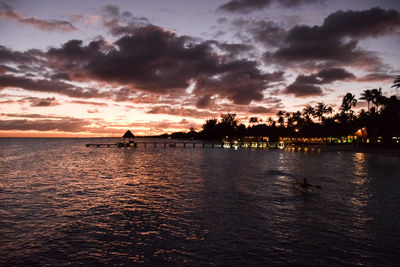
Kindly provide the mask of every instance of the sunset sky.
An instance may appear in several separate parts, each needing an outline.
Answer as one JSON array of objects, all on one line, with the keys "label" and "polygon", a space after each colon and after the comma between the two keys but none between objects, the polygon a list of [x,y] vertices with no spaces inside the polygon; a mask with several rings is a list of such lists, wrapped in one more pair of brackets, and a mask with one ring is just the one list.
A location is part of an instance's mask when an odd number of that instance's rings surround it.
[{"label": "sunset sky", "polygon": [[[381,87],[385,95],[399,94],[398,90],[391,88],[395,76],[400,74],[400,1],[344,0],[331,1],[325,0],[149,0],[110,1],[92,0],[79,1],[36,0],[0,1],[0,136],[39,136],[43,137],[74,136],[81,137],[120,136],[129,128],[136,136],[186,131],[191,127],[200,130],[205,120],[227,112],[236,112],[245,124],[252,115],[264,119],[274,115],[278,110],[293,111],[302,110],[305,105],[320,102],[331,104],[336,112],[345,93],[350,92],[359,97],[363,90]],[[365,102],[359,101],[359,108],[367,107]]]}]

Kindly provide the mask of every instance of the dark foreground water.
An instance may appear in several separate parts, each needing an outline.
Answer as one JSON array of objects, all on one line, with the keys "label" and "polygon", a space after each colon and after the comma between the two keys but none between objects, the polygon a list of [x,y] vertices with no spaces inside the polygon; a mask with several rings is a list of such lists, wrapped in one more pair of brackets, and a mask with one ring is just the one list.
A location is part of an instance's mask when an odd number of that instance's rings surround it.
[{"label": "dark foreground water", "polygon": [[[340,152],[266,150],[210,148],[138,148],[134,149],[114,148],[87,148],[83,145],[90,140],[74,139],[4,139],[0,140],[0,265],[40,266],[81,265],[233,265],[282,265],[293,264],[341,266],[346,265],[397,266],[400,262],[400,158],[360,153]],[[312,183],[319,184],[323,187],[318,194],[306,195],[293,189],[293,180],[307,178]]]}]

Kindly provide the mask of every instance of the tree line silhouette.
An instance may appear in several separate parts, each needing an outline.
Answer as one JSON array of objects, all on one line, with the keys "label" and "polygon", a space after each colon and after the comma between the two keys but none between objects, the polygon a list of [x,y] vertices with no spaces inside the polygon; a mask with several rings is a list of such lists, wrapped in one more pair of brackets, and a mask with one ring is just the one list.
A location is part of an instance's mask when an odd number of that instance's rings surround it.
[{"label": "tree line silhouette", "polygon": [[[292,112],[278,111],[276,115],[277,119],[269,117],[264,120],[257,117],[250,117],[248,126],[241,123],[238,117],[235,113],[223,113],[219,119],[215,118],[207,119],[202,126],[202,130],[198,132],[191,128],[189,132],[178,132],[171,135],[172,138],[206,139],[212,140],[231,139],[240,139],[244,137],[262,137],[266,136],[273,140],[279,137],[340,137],[353,135],[358,130],[363,129],[368,138],[373,138],[382,137],[384,141],[388,143],[392,141],[392,137],[400,137],[400,98],[395,95],[387,97],[382,94],[382,89],[364,90],[358,99],[353,94],[349,93],[345,94],[339,109],[336,114],[331,106],[322,102],[318,103],[314,106],[307,105],[300,111]],[[358,100],[366,100],[368,106],[367,110],[361,109],[357,114],[353,109],[357,106]],[[400,88],[400,75],[395,78],[393,87]]]}]

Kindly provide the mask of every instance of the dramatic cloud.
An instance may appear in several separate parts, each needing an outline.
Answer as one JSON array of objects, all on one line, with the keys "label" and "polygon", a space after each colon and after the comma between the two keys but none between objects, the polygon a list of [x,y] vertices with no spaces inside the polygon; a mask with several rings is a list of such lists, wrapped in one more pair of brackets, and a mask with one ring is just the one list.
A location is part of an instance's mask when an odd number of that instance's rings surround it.
[{"label": "dramatic cloud", "polygon": [[318,3],[323,1],[321,0],[232,0],[219,7],[218,10],[229,12],[233,12],[240,13],[244,14],[267,7],[273,4],[279,5],[283,7],[292,8],[300,6],[300,5]]},{"label": "dramatic cloud", "polygon": [[282,93],[289,94],[293,94],[299,97],[305,97],[319,95],[323,95],[323,90],[317,85],[328,84],[340,80],[354,79],[355,75],[349,72],[344,69],[336,68],[332,68],[330,69],[326,69],[322,70],[315,74],[307,75],[299,75],[294,82],[287,87]]},{"label": "dramatic cloud", "polygon": [[62,72],[77,80],[95,80],[129,88],[134,91],[138,90],[155,94],[170,94],[174,92],[184,92],[193,81],[197,85],[193,92],[200,97],[218,95],[223,98],[227,98],[238,104],[247,104],[254,100],[263,100],[262,91],[266,89],[269,83],[282,80],[282,73],[263,73],[259,70],[258,65],[255,61],[234,59],[227,54],[220,55],[216,53],[216,47],[230,52],[249,49],[247,45],[220,44],[214,41],[199,42],[187,36],[178,36],[174,33],[153,25],[148,25],[134,29],[132,33],[119,38],[112,47],[102,40],[94,41],[86,46],[79,40],[72,40],[66,43],[60,48],[52,48],[48,51],[47,56],[49,66]]},{"label": "dramatic cloud", "polygon": [[[272,49],[283,47],[285,39],[288,33],[288,26],[284,23],[280,23],[270,20],[262,20],[251,18],[246,18],[240,17],[232,20],[230,24],[231,28],[230,31],[235,32],[234,36],[241,40],[242,42],[247,44],[249,43],[253,44],[256,43],[261,44],[265,48],[269,50]],[[258,45],[251,46],[256,51],[261,47]]]},{"label": "dramatic cloud", "polygon": [[303,83],[324,84],[332,83],[333,82],[339,80],[343,80],[353,78],[355,78],[354,74],[351,73],[344,69],[338,68],[332,68],[330,69],[324,69],[315,74],[308,75],[299,75],[296,80],[297,81]]},{"label": "dramatic cloud", "polygon": [[254,40],[262,44],[267,47],[281,47],[285,38],[287,34],[287,30],[276,23],[276,22],[264,20],[254,21],[247,23],[248,30],[253,36]]},{"label": "dramatic cloud", "polygon": [[199,108],[205,108],[210,106],[213,102],[212,97],[211,99],[211,95],[205,95],[201,97],[196,101],[196,107]]},{"label": "dramatic cloud", "polygon": [[[285,13],[282,9],[320,2],[316,0],[227,0],[218,10],[242,13],[273,6],[273,13],[268,18],[258,12],[255,17],[235,16],[218,19],[219,28],[212,28],[224,35],[209,40],[178,34],[182,29],[171,30],[151,24],[146,18],[122,11],[115,5],[108,5],[101,9],[99,14],[91,16],[87,13],[78,14],[79,10],[70,10],[69,20],[85,26],[85,34],[91,34],[93,30],[101,28],[98,37],[78,35],[88,41],[63,39],[61,46],[51,39],[50,48],[38,50],[15,51],[0,44],[0,94],[3,113],[12,104],[14,109],[22,109],[28,114],[30,110],[46,112],[50,107],[65,103],[80,110],[83,115],[92,117],[95,113],[116,114],[113,129],[103,129],[106,123],[91,119],[92,125],[86,120],[34,114],[1,116],[0,130],[81,131],[96,133],[114,133],[122,126],[118,124],[118,119],[131,126],[141,128],[143,133],[149,131],[160,132],[160,127],[170,131],[196,125],[189,120],[209,118],[228,111],[249,117],[253,114],[274,114],[279,109],[290,109],[296,107],[288,101],[283,101],[287,95],[306,97],[329,95],[332,99],[346,89],[339,81],[352,81],[349,90],[364,90],[354,82],[361,81],[388,81],[391,85],[394,77],[386,73],[393,73],[397,67],[393,60],[383,61],[390,54],[396,55],[394,51],[367,51],[380,41],[365,40],[400,33],[400,13],[395,10],[385,10],[379,7],[358,11],[337,11],[327,16],[321,24],[313,26],[303,25],[293,26],[297,24],[286,17],[296,12]],[[0,3],[0,18],[15,21],[48,31],[56,30],[65,32],[78,30],[67,21],[53,21],[24,16],[10,6]],[[147,114],[164,114],[173,116],[174,121],[146,122],[145,118],[162,116],[151,116]],[[143,118],[130,117],[123,113],[136,111],[147,113]],[[321,9],[322,14],[333,11],[332,3]],[[323,18],[319,14],[301,21],[315,21]],[[15,88],[25,90],[21,96],[21,90],[15,90],[14,95],[4,96]],[[358,77],[345,69],[354,70]],[[70,97],[55,98],[56,94]],[[134,119],[138,124],[128,124]],[[199,36],[198,29],[192,29]]]},{"label": "dramatic cloud", "polygon": [[369,37],[375,37],[386,34],[394,33],[400,29],[400,15],[398,11],[394,10],[385,10],[378,7],[363,11],[338,11],[330,15],[326,18],[321,26],[296,26],[289,31],[285,39],[285,45],[273,53],[266,53],[266,61],[275,60],[282,62],[288,61],[300,63],[310,61],[319,62],[323,61],[332,63],[337,62],[348,64],[364,66],[368,68],[368,64],[381,64],[380,59],[374,54],[358,47],[358,40]]},{"label": "dramatic cloud", "polygon": [[253,50],[253,46],[252,45],[242,44],[235,44],[221,43],[223,44],[218,44],[218,47],[223,50],[227,52],[231,58],[234,58],[240,55],[245,54],[250,51]]},{"label": "dramatic cloud", "polygon": [[39,62],[38,58],[37,57],[38,54],[41,54],[41,52],[37,50],[29,50],[26,52],[22,52],[14,51],[5,47],[1,45],[0,46],[0,63],[7,63],[24,64],[28,64],[32,63]]},{"label": "dramatic cloud", "polygon": [[286,90],[283,91],[283,93],[288,94],[293,94],[298,97],[307,97],[312,96],[323,95],[323,90],[318,86],[316,86],[312,84],[300,83],[296,83],[296,82],[289,85]]},{"label": "dramatic cloud", "polygon": [[283,77],[283,72],[277,72],[264,74],[256,67],[256,63],[252,61],[242,60],[227,64],[228,71],[227,71],[215,77],[209,76],[197,80],[196,88],[194,92],[198,95],[205,96],[218,95],[222,98],[226,98],[232,101],[236,104],[246,105],[253,101],[260,101],[264,99],[263,92],[272,82],[282,81]]},{"label": "dramatic cloud", "polygon": [[14,20],[20,23],[30,25],[41,30],[48,31],[58,31],[67,32],[76,31],[79,30],[68,21],[54,20],[43,20],[38,18],[32,17],[29,18],[24,16],[15,10],[11,7],[4,3],[0,3],[0,19],[5,19]]}]

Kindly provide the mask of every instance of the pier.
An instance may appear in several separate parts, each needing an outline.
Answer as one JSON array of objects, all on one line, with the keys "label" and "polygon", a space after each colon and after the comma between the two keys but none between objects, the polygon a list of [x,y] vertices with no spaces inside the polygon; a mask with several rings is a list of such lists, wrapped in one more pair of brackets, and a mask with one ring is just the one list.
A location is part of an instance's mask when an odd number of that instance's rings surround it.
[{"label": "pier", "polygon": [[190,147],[194,148],[199,147],[204,148],[209,147],[214,148],[220,148],[224,147],[224,143],[220,142],[171,142],[149,141],[145,141],[143,142],[131,142],[125,143],[121,142],[115,143],[109,144],[111,143],[92,143],[86,144],[86,147],[110,148],[115,147],[145,147],[143,148],[152,147],[161,147],[165,148],[170,147],[170,148],[183,147],[183,148]]},{"label": "pier", "polygon": [[194,148],[198,147],[203,148],[246,148],[262,148],[260,149],[276,148],[283,149],[285,146],[285,142],[281,141],[276,142],[269,142],[265,140],[253,141],[255,140],[247,140],[243,141],[235,140],[211,141],[194,140],[192,141],[187,140],[185,141],[177,141],[173,140],[163,141],[142,141],[134,142],[134,135],[128,130],[122,137],[124,142],[108,143],[90,143],[86,144],[86,147],[109,148],[130,148],[145,147],[143,148],[151,147],[155,148],[160,147],[167,148],[175,148],[179,147],[186,148]]}]

